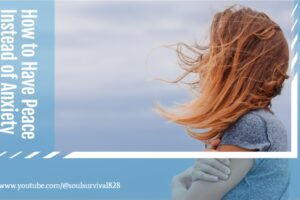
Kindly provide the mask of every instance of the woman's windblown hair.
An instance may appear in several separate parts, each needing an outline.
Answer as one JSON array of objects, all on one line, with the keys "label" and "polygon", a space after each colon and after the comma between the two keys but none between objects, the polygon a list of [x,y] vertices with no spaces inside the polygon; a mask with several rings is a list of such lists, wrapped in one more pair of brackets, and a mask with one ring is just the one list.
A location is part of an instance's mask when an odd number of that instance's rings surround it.
[{"label": "woman's windblown hair", "polygon": [[[236,121],[243,115],[251,110],[264,108],[270,110],[272,98],[280,94],[284,80],[288,78],[287,74],[289,57],[289,50],[288,45],[281,28],[264,13],[255,11],[249,8],[233,6],[215,15],[211,25],[209,45],[204,47],[198,45],[192,46],[184,44],[178,44],[177,49],[178,56],[186,71],[176,82],[182,81],[189,74],[196,74],[197,80],[191,84],[196,87],[200,95],[192,101],[177,107],[172,111],[158,106],[158,110],[162,116],[171,121],[186,127],[189,134],[193,137],[200,140],[208,140],[218,136],[227,128]],[[189,56],[183,53],[182,47],[185,47],[192,51],[194,56]],[[205,130],[200,133],[193,130]]]}]

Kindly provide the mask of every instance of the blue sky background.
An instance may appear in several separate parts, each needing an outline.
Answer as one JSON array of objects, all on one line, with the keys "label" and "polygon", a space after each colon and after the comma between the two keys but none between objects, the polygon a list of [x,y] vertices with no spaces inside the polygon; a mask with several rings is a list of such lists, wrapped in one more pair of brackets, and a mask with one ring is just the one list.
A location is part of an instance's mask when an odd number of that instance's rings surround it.
[{"label": "blue sky background", "polygon": [[[176,55],[171,51],[160,47],[161,45],[182,42],[192,43],[196,41],[203,41],[207,39],[209,26],[214,13],[238,2],[237,1],[225,2],[208,1],[143,2],[75,1],[56,1],[56,129],[56,149],[66,151],[196,151],[201,150],[200,142],[188,137],[182,128],[174,124],[168,123],[157,115],[154,111],[154,102],[158,101],[166,105],[183,102],[191,98],[189,91],[183,86],[166,84],[158,81],[150,80],[155,77],[160,77],[170,79],[177,77],[181,72],[176,63]],[[242,2],[242,4],[266,13],[284,29],[287,38],[290,42],[292,37],[290,30],[293,21],[290,15],[293,8],[293,1],[281,1],[251,2]],[[290,133],[290,82],[288,81],[281,96],[276,98],[273,104],[273,110],[282,121]]]}]

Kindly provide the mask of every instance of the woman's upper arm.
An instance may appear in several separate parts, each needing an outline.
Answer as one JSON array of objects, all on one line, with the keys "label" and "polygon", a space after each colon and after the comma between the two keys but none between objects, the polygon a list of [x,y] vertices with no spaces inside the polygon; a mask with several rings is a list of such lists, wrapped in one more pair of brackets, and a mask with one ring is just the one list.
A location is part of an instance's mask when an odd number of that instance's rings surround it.
[{"label": "woman's upper arm", "polygon": [[238,184],[246,175],[252,167],[253,163],[253,159],[231,159],[231,163],[230,166],[231,170],[231,174],[228,180],[224,181],[220,180],[219,182],[213,182],[201,181],[201,180],[193,182],[191,186],[186,194],[186,196],[185,200],[219,200]]}]

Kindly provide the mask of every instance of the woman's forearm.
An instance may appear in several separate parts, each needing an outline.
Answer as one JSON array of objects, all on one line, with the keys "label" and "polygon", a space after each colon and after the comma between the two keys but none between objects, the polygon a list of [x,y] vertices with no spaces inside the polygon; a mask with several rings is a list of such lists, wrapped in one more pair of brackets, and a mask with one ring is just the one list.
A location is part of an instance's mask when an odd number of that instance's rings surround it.
[{"label": "woman's forearm", "polygon": [[181,173],[175,176],[172,181],[172,200],[181,200],[185,199],[185,197],[188,191],[188,189],[191,185],[191,175],[190,177],[193,167],[190,167]]}]

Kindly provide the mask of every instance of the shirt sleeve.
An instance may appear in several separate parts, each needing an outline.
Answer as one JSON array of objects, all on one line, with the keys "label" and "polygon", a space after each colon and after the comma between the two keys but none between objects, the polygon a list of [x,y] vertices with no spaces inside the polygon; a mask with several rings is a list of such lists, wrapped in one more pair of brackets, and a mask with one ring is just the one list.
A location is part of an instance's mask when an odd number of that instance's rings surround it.
[{"label": "shirt sleeve", "polygon": [[268,138],[267,132],[267,128],[265,120],[260,116],[250,112],[241,117],[239,120],[224,131],[222,136],[220,145],[232,145],[241,147],[247,149],[259,151],[268,151],[270,147],[271,144]]}]

